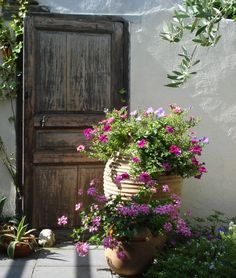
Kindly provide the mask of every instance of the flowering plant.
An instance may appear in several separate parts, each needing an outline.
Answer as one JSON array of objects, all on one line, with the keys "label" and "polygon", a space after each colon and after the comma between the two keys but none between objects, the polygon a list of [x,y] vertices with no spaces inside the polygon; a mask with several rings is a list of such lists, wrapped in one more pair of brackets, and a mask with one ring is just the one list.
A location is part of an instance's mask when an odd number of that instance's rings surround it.
[{"label": "flowering plant", "polygon": [[175,174],[184,177],[189,177],[193,176],[200,178],[202,174],[208,172],[205,167],[205,163],[199,161],[198,159],[202,152],[203,147],[208,143],[208,137],[197,138],[196,134],[192,129],[200,121],[192,117],[187,117],[188,110],[175,105],[170,105],[170,111],[167,115],[163,108],[159,108],[155,112],[153,108],[149,108],[145,111],[140,112],[134,111],[129,114],[126,106],[119,110],[114,110],[106,113],[106,119],[100,122],[95,127],[84,129],[84,134],[91,143],[87,150],[83,145],[78,145],[77,150],[85,153],[91,157],[106,161],[116,155],[120,155],[129,159],[130,169],[130,175],[135,178],[139,177],[142,173],[149,175],[151,179],[156,179],[159,175],[170,174]]},{"label": "flowering plant", "polygon": [[[174,194],[168,199],[159,200],[152,198],[156,190],[156,186],[142,186],[137,194],[132,196],[133,197],[124,201],[120,195],[113,197],[106,197],[98,193],[97,186],[97,180],[92,180],[86,193],[93,202],[90,207],[84,208],[82,203],[76,204],[75,210],[81,210],[80,214],[82,226],[74,230],[73,236],[76,240],[76,250],[80,256],[85,256],[88,252],[89,244],[102,245],[106,248],[118,248],[117,254],[118,258],[122,259],[122,250],[119,250],[119,241],[132,241],[139,235],[143,228],[147,229],[151,236],[163,235],[169,232],[174,232],[186,236],[190,236],[191,232],[184,220],[180,217],[179,210],[181,204],[181,200],[178,196]],[[58,219],[58,224],[62,225],[67,223],[67,217],[63,216]],[[166,192],[166,186],[163,186],[163,191]],[[84,235],[86,239],[84,242]]]}]

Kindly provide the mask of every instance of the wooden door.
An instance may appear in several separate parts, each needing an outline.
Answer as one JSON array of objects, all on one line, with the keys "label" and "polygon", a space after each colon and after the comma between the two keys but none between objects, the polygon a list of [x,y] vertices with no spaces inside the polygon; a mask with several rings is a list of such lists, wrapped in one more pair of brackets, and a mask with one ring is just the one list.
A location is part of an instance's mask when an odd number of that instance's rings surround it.
[{"label": "wooden door", "polygon": [[25,26],[24,51],[24,173],[24,209],[30,223],[37,228],[50,227],[57,228],[57,218],[64,214],[70,219],[69,226],[73,227],[79,223],[78,214],[73,211],[79,197],[77,193],[79,189],[88,187],[90,179],[94,177],[102,177],[104,165],[100,162],[89,159],[76,151],[76,146],[80,144],[88,144],[83,135],[83,129],[88,127],[102,119],[104,115],[104,108],[112,109],[114,107],[118,108],[124,105],[123,100],[119,94],[119,90],[127,87],[127,27],[124,22],[105,18],[57,15],[31,15],[26,18]]}]

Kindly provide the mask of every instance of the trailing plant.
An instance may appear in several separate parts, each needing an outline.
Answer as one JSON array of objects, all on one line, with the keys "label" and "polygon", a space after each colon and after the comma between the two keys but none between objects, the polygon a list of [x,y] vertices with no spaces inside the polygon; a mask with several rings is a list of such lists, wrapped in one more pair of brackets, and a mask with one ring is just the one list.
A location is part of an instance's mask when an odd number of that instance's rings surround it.
[{"label": "trailing plant", "polygon": [[163,31],[161,34],[161,38],[172,43],[177,43],[183,40],[185,33],[189,33],[192,34],[192,41],[194,45],[193,51],[187,51],[183,46],[183,53],[179,54],[182,60],[178,70],[172,71],[172,73],[167,75],[171,82],[165,86],[167,86],[176,88],[184,84],[195,72],[191,68],[200,62],[194,58],[197,46],[208,47],[216,46],[221,37],[219,30],[221,19],[231,19],[236,20],[236,4],[235,0],[183,0],[183,5],[178,5],[178,9],[174,10],[173,20],[169,23],[163,26]]}]

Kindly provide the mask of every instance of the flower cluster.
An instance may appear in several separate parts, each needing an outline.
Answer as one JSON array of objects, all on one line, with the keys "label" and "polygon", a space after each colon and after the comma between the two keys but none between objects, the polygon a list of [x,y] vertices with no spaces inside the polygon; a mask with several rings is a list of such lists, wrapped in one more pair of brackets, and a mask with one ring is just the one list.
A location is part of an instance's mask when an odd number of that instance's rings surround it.
[{"label": "flower cluster", "polygon": [[[80,152],[85,153],[91,157],[106,161],[110,158],[119,155],[125,157],[129,160],[131,169],[127,174],[136,179],[140,174],[144,173],[149,175],[150,179],[156,179],[159,175],[174,174],[184,177],[189,177],[193,176],[199,179],[207,170],[204,162],[199,162],[204,146],[209,142],[207,137],[198,138],[192,129],[199,121],[192,117],[187,117],[188,109],[183,109],[176,105],[170,105],[170,110],[167,114],[162,107],[156,110],[150,107],[145,111],[134,111],[129,113],[127,107],[123,107],[120,111],[115,109],[111,112],[106,112],[106,119],[100,122],[95,127],[84,129],[85,138],[91,142],[90,147],[86,148],[81,144],[76,148]],[[126,175],[126,177],[122,176],[117,176],[115,182],[119,185],[122,180],[130,177]]]},{"label": "flower cluster", "polygon": [[[181,217],[179,211],[181,204],[181,199],[177,195],[173,194],[169,198],[161,200],[154,198],[154,189],[156,185],[150,186],[140,186],[140,191],[129,199],[122,199],[122,195],[112,196],[107,198],[99,193],[97,189],[98,182],[91,181],[89,189],[81,195],[80,191],[81,203],[77,203],[76,210],[80,210],[80,216],[82,224],[80,228],[74,230],[73,236],[77,241],[75,249],[80,256],[84,256],[88,253],[89,245],[102,245],[106,248],[117,249],[117,258],[124,259],[125,255],[119,248],[119,241],[132,241],[138,233],[140,229],[147,228],[153,236],[166,234],[170,232],[189,237],[191,232],[184,220]],[[81,209],[83,205],[82,202],[84,198],[83,194],[87,195],[86,199],[91,198],[91,203],[90,207]],[[167,184],[163,188],[163,192],[166,192]],[[86,242],[83,237],[86,233]],[[65,216],[59,219],[63,220]],[[95,190],[90,189],[95,187]]]}]

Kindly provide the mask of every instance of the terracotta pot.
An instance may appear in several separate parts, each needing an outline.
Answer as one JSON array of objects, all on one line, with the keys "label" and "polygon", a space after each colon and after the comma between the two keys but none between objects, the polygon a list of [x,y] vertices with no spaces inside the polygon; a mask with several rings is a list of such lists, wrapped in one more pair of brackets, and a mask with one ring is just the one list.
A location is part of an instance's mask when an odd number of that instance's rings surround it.
[{"label": "terracotta pot", "polygon": [[21,243],[17,243],[15,249],[14,258],[25,257],[31,254],[33,250],[31,247],[31,246]]},{"label": "terracotta pot", "polygon": [[[122,173],[129,172],[130,168],[128,161],[119,157],[108,160],[105,166],[103,178],[104,182],[104,193],[106,197],[111,195],[115,196],[121,194],[123,199],[128,199],[139,191],[140,185],[143,185],[143,183],[132,180],[125,180],[121,181],[121,186],[120,184],[119,189],[115,183],[114,184],[114,179],[117,175],[121,175]],[[160,186],[160,190],[156,195],[155,193],[155,198],[162,199],[167,198],[173,193],[181,196],[183,180],[180,176],[174,175],[170,175],[168,176],[165,175],[158,177],[157,182]],[[170,193],[165,193],[161,191],[162,185],[166,184],[170,187]]]},{"label": "terracotta pot", "polygon": [[[118,247],[114,249],[109,248],[105,249],[105,256],[107,263],[113,272],[123,276],[130,276],[139,275],[146,271],[153,261],[156,255],[156,253],[162,249],[165,243],[166,238],[162,236],[154,237],[150,235],[144,238],[140,236],[130,242],[126,242],[120,241]],[[125,255],[125,259],[119,259],[116,252],[123,251]]]}]

